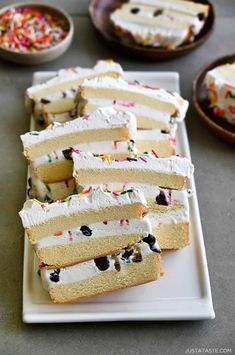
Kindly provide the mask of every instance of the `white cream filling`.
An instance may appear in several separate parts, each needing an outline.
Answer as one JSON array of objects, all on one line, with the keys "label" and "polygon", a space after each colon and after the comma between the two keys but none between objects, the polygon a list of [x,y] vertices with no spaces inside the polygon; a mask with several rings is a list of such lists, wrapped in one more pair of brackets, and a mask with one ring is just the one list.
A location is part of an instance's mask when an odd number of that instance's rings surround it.
[{"label": "white cream filling", "polygon": [[117,196],[112,193],[105,192],[100,186],[96,189],[86,194],[72,195],[65,202],[57,201],[51,204],[41,203],[36,200],[27,200],[24,204],[23,209],[19,212],[24,228],[29,228],[36,225],[42,224],[57,217],[68,216],[82,212],[103,209],[110,207],[119,207],[136,203],[140,203],[146,206],[147,202],[141,190],[135,189],[129,192]]},{"label": "white cream filling", "polygon": [[[225,84],[225,83],[230,84],[235,86],[235,80],[232,76],[228,76],[220,69],[225,66],[224,65],[220,66],[219,66],[207,72],[207,74],[205,80],[207,84],[210,84],[211,82],[215,83],[216,86],[221,86]],[[226,66],[228,66],[231,71],[235,72],[235,63],[233,64],[226,64]]]},{"label": "white cream filling", "polygon": [[208,11],[208,5],[198,4],[192,1],[188,1],[182,0],[184,1],[178,0],[129,0],[129,3],[135,5],[139,4],[155,6],[161,8],[165,9],[169,9],[178,11],[195,16],[202,12],[206,14]]},{"label": "white cream filling", "polygon": [[[138,84],[134,82],[128,82],[120,78],[116,79],[111,77],[104,77],[102,78],[96,78],[89,80],[85,79],[81,87],[81,90],[86,87],[91,88],[95,88],[98,92],[98,89],[103,89],[101,88],[109,89],[114,91],[113,95],[115,98],[115,90],[119,90],[126,91],[128,97],[128,93],[137,93],[145,95],[155,99],[161,101],[172,104],[174,106],[177,113],[177,117],[182,121],[185,116],[186,112],[188,108],[188,101],[184,100],[178,93],[174,92],[169,92],[161,88],[151,88]],[[89,99],[89,97],[85,97],[85,100]],[[127,101],[132,101],[128,99]]]},{"label": "white cream filling", "polygon": [[[164,189],[163,189],[155,185],[126,182],[122,184],[118,183],[110,183],[103,185],[103,188],[107,189],[111,191],[119,191],[123,189],[127,189],[136,188],[140,189],[143,193],[146,199],[155,200],[159,194],[161,190],[164,193],[169,204],[169,206],[179,204],[182,206],[174,210],[162,212],[154,213],[150,211],[148,215],[152,224],[152,227],[156,227],[158,224],[163,223],[167,224],[178,223],[189,222],[189,205],[188,201],[189,195],[186,189],[181,191]],[[89,188],[89,185],[83,187],[85,189]],[[96,188],[99,185],[91,185]],[[79,185],[78,188],[82,188]]]},{"label": "white cream filling", "polygon": [[70,194],[74,192],[75,187],[75,183],[73,178],[68,180],[57,182],[45,184],[42,180],[38,179],[33,173],[32,169],[30,169],[31,170],[30,172],[32,188],[30,190],[30,198],[35,198],[41,201],[45,200],[46,196],[53,200],[58,200],[62,194],[64,196],[69,196]]},{"label": "white cream filling", "polygon": [[161,224],[172,224],[185,223],[189,223],[189,210],[188,210],[185,208],[182,208],[174,210],[164,213],[151,213],[151,211],[148,215],[151,222],[152,228],[158,227]]},{"label": "white cream filling", "polygon": [[[206,74],[205,81],[206,86],[210,91],[210,85],[213,84],[213,89],[216,93],[216,100],[215,105],[224,110],[224,114],[223,116],[230,124],[235,124],[235,100],[234,98],[230,98],[227,94],[228,91],[231,91],[235,97],[235,80],[232,76],[226,75],[220,68],[224,66],[220,66],[213,69]],[[227,64],[227,65],[231,71],[235,73],[235,64]],[[228,86],[231,85],[231,87]]]},{"label": "white cream filling", "polygon": [[142,16],[146,17],[146,21],[148,21],[148,19],[154,19],[156,10],[161,10],[162,12],[157,14],[157,18],[161,20],[164,20],[179,21],[188,25],[194,26],[192,27],[193,31],[195,35],[199,33],[202,28],[204,24],[204,21],[199,20],[198,16],[197,15],[193,15],[185,12],[164,8],[164,6],[156,6],[146,5],[140,4],[139,1],[137,5],[134,4],[132,5],[128,3],[123,5],[121,8],[122,11],[126,13],[131,13],[131,9],[135,8],[136,6],[139,10],[137,16]]},{"label": "white cream filling", "polygon": [[[50,95],[45,95],[43,98],[46,100],[50,101],[50,103],[52,103],[65,100],[70,99],[74,101],[74,107],[76,106],[76,102],[75,100],[77,95],[79,91],[79,90],[76,86],[76,90],[75,88],[65,89],[66,90],[56,92]],[[34,111],[36,114],[40,114],[41,111],[45,104],[40,101],[36,101],[34,105]]]},{"label": "white cream filling", "polygon": [[[98,276],[101,273],[113,271],[117,272],[114,265],[115,261],[111,256],[108,256],[109,264],[109,268],[104,271],[100,271],[95,264],[94,260],[92,260],[74,265],[69,267],[63,268],[60,269],[59,277],[59,281],[57,283],[50,280],[50,275],[54,270],[41,269],[41,277],[44,289],[48,290],[53,287],[56,287],[63,284],[71,284],[77,282],[83,281],[92,277]],[[152,253],[152,252],[147,243],[141,242],[139,245],[141,252],[142,257],[144,258],[148,255]],[[132,263],[127,263],[121,259],[120,254],[117,258],[121,266],[126,265],[132,266]]]},{"label": "white cream filling", "polygon": [[130,139],[136,140],[136,118],[132,113],[128,112],[120,112],[116,110],[112,107],[102,107],[104,108],[99,108],[92,113],[65,123],[63,124],[56,123],[50,126],[46,129],[39,132],[29,132],[25,134],[20,136],[25,149],[35,144],[43,143],[44,141],[52,139],[58,137],[77,132],[91,131],[103,129],[115,129],[128,127]]},{"label": "white cream filling", "polygon": [[63,69],[57,72],[57,74],[51,79],[43,83],[39,84],[33,86],[28,88],[26,91],[26,96],[30,97],[30,98],[36,93],[48,88],[52,88],[53,86],[58,84],[65,83],[81,78],[85,78],[88,76],[93,75],[94,71],[92,69],[76,67],[77,68],[73,68]]},{"label": "white cream filling", "polygon": [[73,68],[62,69],[58,71],[55,77],[41,84],[35,85],[27,89],[26,95],[30,97],[35,93],[45,89],[53,87],[54,85],[75,80],[81,78],[86,78],[87,76],[105,73],[110,72],[115,72],[120,75],[123,75],[123,71],[120,65],[110,60],[111,61],[99,60],[93,69],[77,67]]},{"label": "white cream filling", "polygon": [[[192,32],[189,40],[193,40],[195,35],[199,34],[205,23],[205,21],[198,18],[198,14],[202,13],[207,17],[209,7],[201,4],[200,5],[190,2],[176,3],[161,1],[136,1],[136,0],[124,4],[113,12],[110,17],[114,25],[132,34],[137,42],[145,45],[160,46],[165,46],[176,47],[184,42],[189,34],[189,30]],[[130,10],[134,9],[138,9],[138,13],[134,13]],[[157,10],[161,10],[157,14],[156,13]]]},{"label": "white cream filling", "polygon": [[165,46],[169,45],[173,47],[176,47],[183,43],[188,34],[188,28],[182,28],[175,26],[172,21],[172,27],[168,27],[167,25],[148,25],[147,20],[145,24],[141,24],[122,19],[122,18],[113,14],[111,18],[115,26],[119,27],[131,33],[137,41],[139,43],[143,43],[144,45],[161,46]]},{"label": "white cream filling", "polygon": [[[157,122],[160,121],[160,122],[169,123],[171,119],[171,117],[168,113],[151,108],[151,107],[135,103],[131,101],[110,100],[108,99],[92,99],[87,99],[87,103],[95,106],[96,107],[100,107],[111,106],[116,109],[125,112],[127,110],[133,114],[137,116],[142,116],[150,119]],[[184,119],[184,118],[180,117],[176,121],[180,121]],[[80,104],[78,104],[78,109],[80,108]]]},{"label": "white cream filling", "polygon": [[[72,120],[76,118],[74,114],[70,112],[62,112],[64,113],[59,113],[53,114],[55,113],[50,113],[42,114],[43,119],[44,117],[45,122],[49,122],[47,123],[49,124],[53,122],[64,123]],[[36,115],[35,119],[39,118]]]},{"label": "white cream filling", "polygon": [[45,95],[47,96],[43,97],[51,102],[52,102],[65,99],[75,99],[75,98],[77,94],[77,87],[75,92],[73,88],[69,88],[59,92],[54,93],[50,95]]},{"label": "white cream filling", "polygon": [[134,234],[140,234],[147,237],[147,234],[152,233],[151,225],[149,220],[147,216],[143,219],[133,219],[125,220],[107,221],[86,225],[91,230],[92,234],[89,236],[84,235],[80,229],[80,226],[76,228],[69,230],[63,231],[61,235],[54,236],[54,235],[46,237],[38,241],[34,246],[35,250],[47,247],[58,245],[72,245],[78,243],[107,237],[112,236],[116,236]]},{"label": "white cream filling", "polygon": [[171,135],[170,133],[163,133],[162,134],[161,129],[156,129],[150,130],[146,129],[148,130],[138,130],[137,133],[137,142],[140,141],[166,141],[170,140],[172,136]]},{"label": "white cream filling", "polygon": [[125,177],[125,170],[133,170],[131,169],[141,170],[144,172],[151,171],[168,174],[184,176],[190,178],[194,172],[194,168],[192,164],[189,159],[175,156],[173,156],[166,158],[156,158],[152,153],[146,154],[140,154],[136,157],[137,161],[135,160],[113,160],[111,161],[103,160],[99,157],[95,157],[92,153],[81,152],[80,154],[73,152],[72,156],[74,163],[74,177],[75,175],[79,176],[79,169],[113,169],[122,170]]},{"label": "white cream filling", "polygon": [[162,130],[164,129],[143,129],[137,130],[137,136],[136,141],[156,141],[154,142],[161,141],[166,141],[171,139],[175,139],[176,135],[177,128],[177,124],[172,124],[174,125],[169,125],[169,133],[162,133]]},{"label": "white cream filling", "polygon": [[[115,154],[124,154],[129,155],[131,152],[136,153],[137,151],[135,147],[130,151],[129,145],[128,141],[111,142],[109,141],[104,142],[99,142],[86,143],[73,146],[71,147],[75,150],[93,152],[96,154],[114,155]],[[32,168],[36,167],[40,165],[57,163],[66,159],[63,154],[62,150],[58,150],[54,151],[49,153],[51,154],[44,155],[38,158],[34,159],[31,163]]]},{"label": "white cream filling", "polygon": [[[111,191],[121,191],[127,189],[132,189],[132,188],[141,190],[144,195],[146,199],[155,199],[159,195],[160,191],[163,191],[168,198],[171,191],[171,195],[170,199],[172,204],[179,203],[187,207],[188,205],[188,198],[189,196],[187,190],[177,191],[179,190],[173,190],[163,189],[155,185],[139,183],[135,183],[124,181],[122,182],[124,183],[118,183],[112,182],[107,184],[103,184],[103,189],[107,189]],[[100,185],[97,184],[92,184],[93,187],[96,188]],[[89,185],[85,185],[84,188],[85,190],[91,186]]]}]

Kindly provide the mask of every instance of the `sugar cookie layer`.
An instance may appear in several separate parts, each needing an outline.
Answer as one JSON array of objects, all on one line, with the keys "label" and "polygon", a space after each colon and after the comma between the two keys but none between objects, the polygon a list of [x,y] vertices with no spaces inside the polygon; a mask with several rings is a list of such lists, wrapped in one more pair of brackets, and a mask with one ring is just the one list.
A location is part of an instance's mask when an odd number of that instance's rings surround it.
[{"label": "sugar cookie layer", "polygon": [[48,236],[36,242],[34,245],[36,249],[57,245],[72,245],[75,243],[84,242],[90,240],[100,239],[104,238],[108,236],[113,236],[133,234],[141,234],[145,236],[152,232],[151,225],[149,218],[146,216],[142,219],[127,219],[108,221],[93,223],[85,226],[89,228],[89,236],[82,232],[82,228],[79,226],[70,230],[62,231],[53,235]]},{"label": "sugar cookie layer", "polygon": [[51,298],[54,303],[61,303],[76,302],[88,297],[116,290],[141,284],[159,279],[161,275],[161,257],[158,252],[153,252],[147,243],[141,242],[136,248],[131,256],[127,258],[123,257],[125,251],[118,255],[92,260],[69,267],[55,270],[50,270],[42,269],[41,274],[42,282],[45,289],[48,290]]},{"label": "sugar cookie layer", "polygon": [[106,219],[111,220],[120,219],[127,215],[131,218],[142,218],[147,211],[147,203],[143,194],[140,190],[136,189],[129,190],[117,195],[106,191],[100,187],[94,190],[90,189],[80,194],[69,196],[65,201],[57,201],[53,203],[42,203],[36,200],[27,200],[24,205],[23,209],[19,213],[24,227],[31,241],[34,242],[44,237],[59,231],[64,230],[88,223],[93,223]]},{"label": "sugar cookie layer", "polygon": [[180,97],[178,93],[172,93],[160,88],[153,88],[141,85],[135,82],[128,82],[120,78],[103,77],[90,80],[85,80],[81,86],[78,109],[83,113],[89,112],[100,106],[108,105],[113,106],[120,110],[124,111],[128,110],[136,115],[138,128],[163,128],[167,126],[171,119],[173,120],[180,121],[184,119],[188,106],[188,102],[181,97]]},{"label": "sugar cookie layer", "polygon": [[109,157],[96,156],[91,153],[82,152],[79,154],[73,152],[72,156],[74,163],[74,176],[77,183],[81,185],[115,182],[131,181],[134,183],[146,183],[159,185],[160,187],[171,188],[180,190],[184,188],[186,183],[186,177],[190,178],[194,170],[193,166],[187,158],[182,158],[175,156],[167,158],[157,158],[154,154],[148,153],[139,155],[134,158],[128,158],[124,160],[110,160]]},{"label": "sugar cookie layer", "polygon": [[[76,90],[83,80],[88,77],[90,78],[99,75],[104,75],[113,74],[122,75],[123,73],[121,66],[111,60],[99,60],[93,69],[77,67],[73,68],[62,69],[58,71],[55,77],[41,84],[35,85],[31,87],[26,90],[26,99],[29,98],[37,102],[42,99],[47,99],[47,95],[52,99],[51,95],[55,95],[55,99],[64,98],[63,91],[66,90],[70,93],[70,97],[75,98],[75,93],[73,87]],[[43,105],[43,102],[40,103]]]},{"label": "sugar cookie layer", "polygon": [[49,183],[45,183],[34,175],[32,170],[31,169],[30,176],[30,181],[28,189],[28,197],[32,199],[34,198],[42,202],[51,202],[57,200],[62,200],[76,192],[76,188],[74,179],[72,178],[70,179],[57,182]]},{"label": "sugar cookie layer", "polygon": [[[112,182],[103,185],[103,188],[112,191],[122,191],[122,189],[137,188],[143,192],[148,204],[148,215],[153,229],[153,233],[157,236],[161,249],[177,249],[188,245],[190,236],[189,229],[190,218],[189,211],[188,194],[187,190],[178,191],[174,190],[162,189],[155,185],[123,181],[123,184]],[[87,189],[90,185],[85,185],[84,188]],[[96,183],[91,185],[96,188]]]},{"label": "sugar cookie layer", "polygon": [[137,133],[136,143],[136,147],[139,153],[145,152],[146,151],[150,151],[154,150],[159,157],[167,157],[172,156],[176,154],[176,141],[175,134],[177,125],[173,125],[167,129],[156,129],[148,130],[150,129],[142,130],[138,130]]},{"label": "sugar cookie layer", "polygon": [[54,266],[67,266],[110,254],[116,253],[128,245],[132,245],[142,240],[153,232],[149,220],[146,216],[144,219],[128,219],[128,216],[124,216],[127,218],[116,221],[106,221],[80,226],[69,230],[58,232],[53,235],[43,238],[34,244],[34,248],[40,261],[46,268],[50,268]]},{"label": "sugar cookie layer", "polygon": [[53,124],[46,129],[39,132],[29,132],[21,136],[24,148],[24,153],[27,158],[31,160],[56,150],[59,148],[66,148],[70,146],[98,141],[106,141],[110,139],[114,141],[119,140],[136,139],[136,119],[130,112],[119,112],[111,107],[106,107],[104,108],[100,108],[90,114],[62,124]]}]

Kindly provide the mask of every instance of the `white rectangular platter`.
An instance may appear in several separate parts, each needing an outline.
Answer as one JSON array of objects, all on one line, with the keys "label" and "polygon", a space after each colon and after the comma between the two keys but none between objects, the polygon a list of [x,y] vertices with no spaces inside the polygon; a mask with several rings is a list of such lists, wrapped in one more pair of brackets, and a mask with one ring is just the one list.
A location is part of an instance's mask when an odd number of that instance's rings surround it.
[{"label": "white rectangular platter", "polygon": [[[196,191],[193,177],[188,184],[188,188],[193,189],[193,196],[189,199],[191,222],[191,239],[190,246],[178,251],[163,252],[163,265],[165,276],[158,281],[101,296],[95,297],[78,304],[60,305],[52,304],[47,292],[43,290],[40,278],[37,273],[38,267],[36,258],[26,237],[24,243],[23,299],[23,321],[27,323],[83,322],[88,321],[110,321],[133,320],[192,320],[211,319],[215,317],[212,300],[208,270]],[[130,80],[136,80],[147,85],[164,88],[168,90],[179,91],[179,75],[175,72],[126,72],[125,77]],[[191,159],[185,123],[179,124],[177,135],[177,149],[179,154]],[[36,72],[33,77],[33,84],[37,84],[46,80],[53,76],[55,72]],[[31,119],[31,129],[34,129],[34,123]]]}]

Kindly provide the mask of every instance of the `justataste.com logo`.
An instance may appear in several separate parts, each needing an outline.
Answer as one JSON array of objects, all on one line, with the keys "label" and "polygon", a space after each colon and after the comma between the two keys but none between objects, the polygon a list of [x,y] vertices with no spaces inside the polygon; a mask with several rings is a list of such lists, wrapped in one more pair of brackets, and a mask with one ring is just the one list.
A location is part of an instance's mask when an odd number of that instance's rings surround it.
[{"label": "justataste.com logo", "polygon": [[232,354],[232,349],[230,348],[187,348],[185,352],[187,354]]}]

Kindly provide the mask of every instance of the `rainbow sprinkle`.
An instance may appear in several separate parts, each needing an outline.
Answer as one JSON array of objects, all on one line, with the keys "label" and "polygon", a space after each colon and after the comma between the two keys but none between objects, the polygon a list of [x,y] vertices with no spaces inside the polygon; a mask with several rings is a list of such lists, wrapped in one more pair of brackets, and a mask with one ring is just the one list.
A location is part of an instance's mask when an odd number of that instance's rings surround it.
[{"label": "rainbow sprinkle", "polygon": [[38,136],[39,134],[40,133],[36,131],[32,131],[28,133],[31,135],[33,135]]},{"label": "rainbow sprinkle", "polygon": [[104,155],[102,154],[98,156],[103,162],[107,161],[109,165],[112,163],[112,159],[110,155]]},{"label": "rainbow sprinkle", "polygon": [[64,233],[61,232],[57,232],[52,235],[54,236],[60,236]]},{"label": "rainbow sprinkle", "polygon": [[55,46],[63,40],[67,36],[69,28],[68,23],[61,19],[48,13],[44,13],[36,9],[27,7],[19,7],[17,8],[11,8],[0,15],[0,47],[14,52],[29,53],[39,52]]},{"label": "rainbow sprinkle", "polygon": [[138,161],[138,159],[130,157],[127,157],[126,160],[129,161]]},{"label": "rainbow sprinkle", "polygon": [[69,241],[73,241],[73,236],[71,231],[68,231]]},{"label": "rainbow sprinkle", "polygon": [[120,226],[129,225],[129,221],[127,218],[126,220],[122,219],[120,221]]},{"label": "rainbow sprinkle", "polygon": [[87,194],[93,191],[93,189],[91,185],[88,189],[82,191],[81,194]]},{"label": "rainbow sprinkle", "polygon": [[159,157],[155,151],[155,150],[152,149],[151,151],[153,155],[157,158],[159,158]]},{"label": "rainbow sprinkle", "polygon": [[50,154],[47,155],[48,159],[48,163],[52,163],[52,159],[50,155]]},{"label": "rainbow sprinkle", "polygon": [[140,156],[139,159],[145,162],[146,164],[147,162],[147,160],[143,157]]},{"label": "rainbow sprinkle", "polygon": [[49,185],[45,184],[47,185],[45,185],[47,190],[48,190],[49,193],[51,193],[51,189]]},{"label": "rainbow sprinkle", "polygon": [[170,189],[168,192],[168,202],[170,206],[172,203],[172,193]]}]

